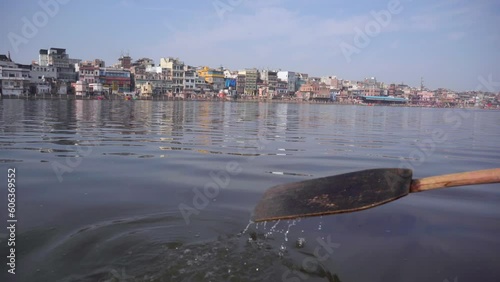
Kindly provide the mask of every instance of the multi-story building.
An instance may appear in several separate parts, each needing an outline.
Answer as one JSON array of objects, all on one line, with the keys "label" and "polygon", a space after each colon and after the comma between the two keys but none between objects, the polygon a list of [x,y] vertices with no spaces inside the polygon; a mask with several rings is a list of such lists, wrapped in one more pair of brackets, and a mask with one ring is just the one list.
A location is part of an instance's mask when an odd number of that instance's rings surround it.
[{"label": "multi-story building", "polygon": [[278,71],[277,75],[278,79],[282,79],[280,80],[285,81],[288,83],[288,93],[291,94],[295,93],[297,88],[297,81],[298,77],[295,72],[287,71]]},{"label": "multi-story building", "polygon": [[195,68],[187,66],[185,66],[184,79],[184,91],[193,92],[198,92],[199,90],[196,86],[196,80],[198,76],[198,74]]},{"label": "multi-story building", "polygon": [[[297,77],[296,80],[295,84],[295,88],[294,89],[298,90],[303,85],[309,82],[308,81],[307,79],[302,79],[304,78]],[[290,92],[290,83],[289,86],[289,91],[290,93],[294,93],[295,92]]]},{"label": "multi-story building", "polygon": [[317,86],[314,82],[308,83],[310,82],[303,84],[296,93],[295,96],[300,99],[309,100],[313,95],[313,93],[317,90]]},{"label": "multi-story building", "polygon": [[250,96],[255,96],[258,94],[257,91],[258,90],[257,85],[258,78],[259,74],[257,69],[253,68],[255,69],[247,69],[240,71],[239,70],[239,75],[244,75],[244,79],[243,94]]},{"label": "multi-story building", "polygon": [[45,80],[45,77],[41,82],[37,82],[37,83],[33,85],[35,90],[36,95],[47,95],[52,94],[52,79],[49,79]]},{"label": "multi-story building", "polygon": [[86,96],[89,92],[89,83],[85,81],[81,80],[79,80],[74,84],[75,86],[75,95],[78,96]]},{"label": "multi-story building", "polygon": [[131,75],[129,70],[118,69],[114,68],[99,68],[99,76],[98,83],[102,83],[105,88],[109,87],[114,93],[122,93],[131,91]]},{"label": "multi-story building", "polygon": [[88,83],[95,83],[99,81],[100,71],[101,67],[95,65],[83,64],[81,65],[80,65],[76,68],[78,72],[78,81],[82,81]]},{"label": "multi-story building", "polygon": [[231,88],[231,90],[236,90],[237,82],[237,78],[225,78],[225,84],[224,88],[226,89],[227,87],[227,89]]},{"label": "multi-story building", "polygon": [[210,87],[203,77],[200,77],[196,72],[195,85],[196,89],[199,90],[200,93],[204,93],[209,92],[211,91]]},{"label": "multi-story building", "polygon": [[227,69],[225,69],[224,72],[224,78],[227,78],[236,79],[238,75],[238,71],[231,71]]},{"label": "multi-story building", "polygon": [[77,64],[75,69],[78,73],[78,67],[83,65],[90,66],[95,66],[100,68],[102,67],[106,67],[105,63],[106,62],[100,59],[95,59],[91,61],[79,61],[81,62]]},{"label": "multi-story building", "polygon": [[30,80],[30,73],[31,65],[20,65],[16,64],[10,59],[10,55],[8,56],[4,55],[0,55],[0,95],[12,95],[16,96],[27,95],[29,90]]},{"label": "multi-story building", "polygon": [[242,95],[245,94],[245,81],[246,77],[244,73],[244,72],[237,74],[236,83],[236,90],[238,95]]},{"label": "multi-story building", "polygon": [[324,100],[327,99],[331,99],[333,91],[331,91],[330,86],[320,82],[318,82],[319,88],[318,86],[318,90],[313,94],[313,98],[316,99],[320,99]]},{"label": "multi-story building", "polygon": [[299,90],[298,90],[296,95],[297,97],[305,100],[314,99],[319,99],[323,100],[330,99],[331,95],[329,86],[324,83],[320,83],[319,81],[311,81],[302,85]]},{"label": "multi-story building", "polygon": [[42,67],[52,66],[57,68],[57,79],[69,83],[77,81],[77,73],[75,70],[75,65],[82,61],[79,59],[71,59],[67,53],[66,54],[66,49],[58,48],[51,48],[49,49],[40,49],[39,54],[39,60],[38,65]]},{"label": "multi-story building", "polygon": [[172,80],[172,92],[175,94],[183,92],[184,88],[184,68],[185,64],[177,58],[167,57],[169,58],[160,58],[160,67],[162,68],[162,72],[167,76],[167,80]]},{"label": "multi-story building", "polygon": [[335,90],[341,90],[342,88],[342,80],[336,77],[335,77],[333,78],[332,79],[331,84],[331,88]]},{"label": "multi-story building", "polygon": [[289,82],[278,79],[276,89],[276,95],[280,97],[287,96],[288,96],[288,83]]},{"label": "multi-story building", "polygon": [[141,58],[137,60],[131,65],[138,66],[136,65],[141,65],[147,67],[145,68],[152,67],[156,66],[155,65],[153,60],[149,58]]},{"label": "multi-story building", "polygon": [[375,77],[371,77],[369,78],[365,78],[364,82],[366,86],[370,87],[373,86],[378,86],[378,83]]},{"label": "multi-story building", "polygon": [[39,56],[38,65],[43,66],[49,66],[49,54],[47,49],[40,49],[39,52]]},{"label": "multi-story building", "polygon": [[434,92],[424,90],[422,91],[418,91],[416,94],[418,98],[417,100],[420,102],[429,102],[434,101],[435,96]]},{"label": "multi-story building", "polygon": [[[133,76],[133,84],[136,90],[140,91],[147,90],[146,92],[150,92],[154,95],[163,95],[172,90],[172,81],[167,78],[167,74],[164,74],[159,67],[145,67],[145,65],[135,65],[131,67],[131,73]],[[150,94],[144,94],[147,96]]]},{"label": "multi-story building", "polygon": [[224,72],[222,68],[220,69],[213,69],[206,66],[204,67],[203,67],[197,71],[199,76],[204,78],[207,83],[212,86],[212,90],[217,92],[218,91],[224,88],[225,78]]},{"label": "multi-story building", "polygon": [[277,73],[276,71],[265,70],[261,70],[263,71],[260,71],[260,78],[268,88],[266,90],[269,95],[274,96],[276,93],[276,89],[278,80]]},{"label": "multi-story building", "polygon": [[140,96],[145,97],[151,97],[155,95],[155,91],[154,87],[152,83],[148,81],[140,86],[139,90],[140,94]]},{"label": "multi-story building", "polygon": [[396,93],[396,85],[394,84],[390,84],[388,90],[388,96],[390,96],[395,97]]},{"label": "multi-story building", "polygon": [[384,91],[377,86],[375,85],[364,85],[362,88],[364,97],[365,96],[379,96],[383,95]]},{"label": "multi-story building", "polygon": [[57,68],[54,66],[41,66],[38,64],[33,64],[31,65],[30,76],[30,82],[33,83],[42,83],[44,79],[49,79],[56,80],[57,78]]},{"label": "multi-story building", "polygon": [[325,85],[331,86],[332,84],[332,79],[336,76],[323,76],[320,78],[320,82],[323,83],[327,84]]},{"label": "multi-story building", "polygon": [[118,62],[116,66],[114,67],[119,68],[121,68],[126,70],[130,70],[130,68],[132,64],[132,58],[128,55],[123,56],[122,54],[118,60]]},{"label": "multi-story building", "polygon": [[323,76],[325,77],[321,77],[320,82],[324,83],[330,87],[330,89],[335,90],[341,90],[342,88],[342,81],[335,76]]}]

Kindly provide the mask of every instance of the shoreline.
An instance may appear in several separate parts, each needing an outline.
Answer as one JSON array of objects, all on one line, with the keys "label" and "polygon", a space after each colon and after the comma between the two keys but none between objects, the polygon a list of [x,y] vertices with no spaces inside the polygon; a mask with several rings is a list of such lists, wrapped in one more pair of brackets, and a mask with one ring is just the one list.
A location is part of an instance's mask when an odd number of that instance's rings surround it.
[{"label": "shoreline", "polygon": [[67,95],[19,96],[8,96],[6,95],[0,96],[0,100],[6,99],[7,100],[85,100],[110,101],[123,101],[194,101],[225,102],[277,103],[306,104],[344,105],[371,106],[411,107],[428,108],[446,108],[469,109],[496,110],[500,110],[500,107],[496,107],[464,106],[460,105],[456,106],[448,105],[417,104],[407,103],[365,103],[341,101],[317,100],[280,99],[252,98],[239,98],[235,100],[228,100],[223,98],[213,97],[202,97],[194,98],[172,97],[165,96],[149,97],[141,97],[134,99],[126,100],[123,95],[113,95],[108,98],[98,99],[98,97],[85,97],[65,94]]}]

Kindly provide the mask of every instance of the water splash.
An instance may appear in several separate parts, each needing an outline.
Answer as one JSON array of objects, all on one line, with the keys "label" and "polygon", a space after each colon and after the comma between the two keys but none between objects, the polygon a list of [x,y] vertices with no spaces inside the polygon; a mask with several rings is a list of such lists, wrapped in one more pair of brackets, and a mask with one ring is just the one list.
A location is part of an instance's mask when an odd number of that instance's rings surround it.
[{"label": "water splash", "polygon": [[284,254],[285,256],[286,250],[286,246],[282,243],[278,251],[278,256],[281,258],[283,258]]},{"label": "water splash", "polygon": [[250,219],[248,224],[245,228],[240,234],[241,235],[246,233],[251,225],[255,223],[255,222]]},{"label": "water splash", "polygon": [[[293,220],[291,224],[288,225],[288,227],[285,233],[284,232],[285,238],[286,243],[288,240],[288,234],[290,230],[291,226],[297,225],[296,224],[296,220]],[[287,222],[289,223],[289,221]]]},{"label": "water splash", "polygon": [[304,247],[306,242],[305,238],[301,237],[297,239],[296,243],[296,247],[299,248],[299,249]]},{"label": "water splash", "polygon": [[277,226],[280,222],[280,220],[279,220],[275,223],[276,224],[272,226],[270,230],[271,232],[274,231]]}]

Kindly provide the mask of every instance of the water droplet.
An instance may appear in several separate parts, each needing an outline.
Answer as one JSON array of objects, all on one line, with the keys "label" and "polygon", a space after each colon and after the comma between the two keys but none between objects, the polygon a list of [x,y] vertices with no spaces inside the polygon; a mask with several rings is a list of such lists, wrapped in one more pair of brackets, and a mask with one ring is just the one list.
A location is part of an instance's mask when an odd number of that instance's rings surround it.
[{"label": "water droplet", "polygon": [[278,251],[278,256],[281,258],[285,255],[286,251],[286,246],[282,243]]},{"label": "water droplet", "polygon": [[283,245],[285,244],[281,244],[280,249],[282,251],[286,251],[286,246]]},{"label": "water droplet", "polygon": [[245,228],[241,233],[242,234],[246,233],[246,232],[250,226],[250,225],[254,223],[252,220],[249,220],[249,222],[247,226]]},{"label": "water droplet", "polygon": [[[288,227],[285,233],[284,232],[285,237],[285,241],[288,241],[288,234],[292,225],[293,227],[296,223],[296,222],[294,219],[291,224],[288,225]],[[289,223],[289,221],[287,222]]]},{"label": "water droplet", "polygon": [[278,224],[279,224],[280,220],[279,220],[275,223],[276,224],[272,226],[270,230],[271,232],[274,231]]},{"label": "water droplet", "polygon": [[306,242],[305,238],[298,238],[296,242],[296,247],[298,248],[302,248],[304,247]]}]

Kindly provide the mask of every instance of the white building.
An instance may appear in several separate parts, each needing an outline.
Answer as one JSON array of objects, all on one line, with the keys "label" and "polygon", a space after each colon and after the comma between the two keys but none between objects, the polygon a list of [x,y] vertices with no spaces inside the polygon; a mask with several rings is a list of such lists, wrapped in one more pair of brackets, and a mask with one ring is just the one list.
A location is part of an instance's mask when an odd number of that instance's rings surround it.
[{"label": "white building", "polygon": [[162,68],[159,66],[148,66],[145,68],[145,72],[154,73],[156,73],[161,74],[162,72]]},{"label": "white building", "polygon": [[198,75],[195,69],[188,69],[186,66],[186,69],[184,73],[184,90],[187,91],[199,91],[199,90],[196,86],[196,82]]},{"label": "white building", "polygon": [[279,80],[286,81],[288,84],[288,92],[291,93],[297,92],[296,91],[297,76],[295,72],[287,71],[278,71],[277,75]]},{"label": "white building", "polygon": [[88,90],[89,92],[95,94],[93,95],[98,95],[103,94],[104,90],[103,84],[101,83],[89,83],[88,86]]},{"label": "white building", "polygon": [[36,84],[36,95],[50,95],[52,91],[52,86],[50,82],[40,82]]},{"label": "white building", "polygon": [[185,64],[177,58],[167,57],[169,58],[160,58],[160,66],[162,69],[163,73],[167,74],[167,79],[172,81],[172,91],[175,93],[181,93],[184,89],[184,68]]},{"label": "white building", "polygon": [[76,96],[83,96],[87,95],[88,91],[88,83],[85,81],[79,80],[81,81],[77,81],[75,85],[75,90]]},{"label": "white building", "polygon": [[0,95],[10,95],[19,96],[24,94],[26,95],[28,94],[30,78],[30,66],[20,65],[16,64],[8,57],[4,55],[0,55]]},{"label": "white building", "polygon": [[39,60],[38,65],[42,67],[52,66],[57,68],[57,79],[67,82],[73,82],[77,81],[77,73],[75,70],[75,65],[82,61],[78,59],[71,59],[67,53],[66,54],[66,49],[58,48],[52,48],[48,49],[39,49]]},{"label": "white building", "polygon": [[30,75],[30,79],[31,83],[42,83],[44,78],[46,79],[49,78],[54,80],[57,79],[57,68],[54,66],[41,66],[37,64],[32,64],[31,66]]},{"label": "white building", "polygon": [[238,75],[238,71],[231,71],[227,69],[225,70],[224,71],[224,78],[236,79]]}]

